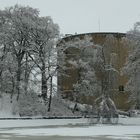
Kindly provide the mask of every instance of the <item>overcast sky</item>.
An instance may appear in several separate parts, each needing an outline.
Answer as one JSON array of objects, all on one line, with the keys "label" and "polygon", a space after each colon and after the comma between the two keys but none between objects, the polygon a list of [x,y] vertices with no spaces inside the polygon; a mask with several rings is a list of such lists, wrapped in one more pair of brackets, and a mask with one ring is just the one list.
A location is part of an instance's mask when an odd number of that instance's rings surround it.
[{"label": "overcast sky", "polygon": [[28,5],[34,8],[35,8],[39,9],[41,17],[42,16],[51,16],[55,23],[58,23],[62,34],[73,34],[77,33],[98,32],[126,32],[132,28],[134,23],[138,21],[140,21],[140,0],[0,0],[0,9],[4,9],[4,7],[14,6],[12,5],[18,4],[26,6]]}]

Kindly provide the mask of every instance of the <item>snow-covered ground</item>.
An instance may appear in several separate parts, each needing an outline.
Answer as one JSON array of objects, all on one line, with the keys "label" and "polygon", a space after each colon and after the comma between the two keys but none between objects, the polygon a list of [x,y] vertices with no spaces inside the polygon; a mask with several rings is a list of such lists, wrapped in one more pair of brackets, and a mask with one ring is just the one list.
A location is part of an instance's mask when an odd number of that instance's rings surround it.
[{"label": "snow-covered ground", "polygon": [[11,104],[10,100],[10,96],[5,94],[4,93],[4,97],[3,95],[0,99],[0,118],[9,118],[13,117],[11,118],[15,117],[19,117],[19,115],[15,115],[17,114],[13,115],[13,110],[17,109],[15,107],[16,102],[12,102]]},{"label": "snow-covered ground", "polygon": [[100,124],[96,125],[88,125],[88,120],[83,118],[84,119],[55,119],[29,120],[0,120],[0,140],[7,139],[11,140],[16,139],[14,140],[19,140],[24,138],[29,139],[39,139],[56,140],[60,139],[65,140],[70,140],[68,139],[74,140],[78,140],[82,139],[87,140],[109,140],[113,139],[122,140],[140,140],[140,118],[122,118],[119,120],[119,124],[115,125],[104,125]]},{"label": "snow-covered ground", "polygon": [[[105,125],[101,124],[91,125],[89,124],[89,120],[84,118],[78,119],[44,119],[22,120],[0,120],[0,140],[47,140],[99,140],[115,140],[113,139],[120,140],[140,140],[140,118],[132,118],[126,117],[128,118],[121,118],[119,119],[119,123],[116,125]],[[13,118],[20,117],[17,115],[12,115],[14,104],[9,102],[11,101],[10,100],[8,96],[3,96],[5,97],[0,99],[0,118]],[[76,115],[72,114],[71,110],[64,107],[63,103],[59,103],[60,99],[57,102],[55,98],[52,105],[54,109],[51,113],[46,115],[50,116],[53,114],[54,115],[58,116],[58,115],[62,116],[64,114],[67,116]]]},{"label": "snow-covered ground", "polygon": [[[43,115],[46,117],[50,117],[54,116],[52,117],[59,116],[81,116],[81,112],[77,111],[76,111],[73,113],[71,108],[69,108],[70,104],[70,102],[72,106],[73,105],[74,108],[75,103],[72,104],[69,100],[69,102],[67,101],[65,101],[56,97],[53,97],[52,99],[51,108],[50,112],[45,112],[47,113]],[[19,105],[16,100],[16,96],[14,96],[12,100],[14,101],[11,103],[10,95],[8,94],[2,94],[2,96],[0,98],[0,118],[18,118],[22,115],[21,114],[19,110]],[[28,114],[30,114],[29,112],[31,111],[25,111],[27,110],[23,108],[29,108],[29,106],[25,106],[23,107],[22,105],[23,109],[23,110],[20,108],[22,110],[21,112],[25,115],[21,117],[33,117],[33,118],[37,117],[41,117],[42,115],[43,114],[38,114],[33,116]],[[38,112],[40,109],[40,113],[42,109],[41,107],[39,108],[38,106]],[[33,107],[32,111],[34,109]],[[24,114],[23,112],[24,110]]]}]

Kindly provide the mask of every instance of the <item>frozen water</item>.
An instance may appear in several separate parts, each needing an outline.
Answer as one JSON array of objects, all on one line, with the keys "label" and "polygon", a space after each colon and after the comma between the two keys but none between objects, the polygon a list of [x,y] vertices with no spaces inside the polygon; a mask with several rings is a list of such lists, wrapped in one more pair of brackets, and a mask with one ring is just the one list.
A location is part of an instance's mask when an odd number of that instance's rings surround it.
[{"label": "frozen water", "polygon": [[[121,118],[120,121],[121,123],[117,125],[103,125],[101,124],[92,126],[87,124],[87,119],[58,119],[50,120],[46,119],[42,120],[0,120],[0,140],[2,139],[17,140],[22,140],[23,138],[30,139],[39,139],[46,140],[44,139],[51,140],[101,140],[115,140],[113,139],[122,140],[139,140],[140,138],[140,118]],[[124,123],[125,121],[125,124],[121,124]]]}]

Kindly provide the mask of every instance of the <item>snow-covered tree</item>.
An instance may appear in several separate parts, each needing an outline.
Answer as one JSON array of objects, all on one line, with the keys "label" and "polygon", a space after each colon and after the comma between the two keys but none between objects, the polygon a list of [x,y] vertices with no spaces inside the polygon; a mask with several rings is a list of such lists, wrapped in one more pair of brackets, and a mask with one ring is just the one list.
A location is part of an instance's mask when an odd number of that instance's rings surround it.
[{"label": "snow-covered tree", "polygon": [[25,57],[30,47],[30,41],[32,26],[35,22],[35,19],[38,17],[39,11],[30,7],[24,7],[16,5],[15,6],[4,9],[6,10],[0,11],[0,21],[1,27],[0,25],[1,35],[0,33],[1,41],[1,46],[6,48],[6,51],[10,52],[15,64],[16,79],[15,84],[15,91],[14,91],[17,95],[17,101],[18,99],[21,91],[21,81],[23,72],[23,68]]},{"label": "snow-covered tree", "polygon": [[[27,7],[16,5],[11,7],[0,10],[0,92],[11,94],[11,103],[13,95],[17,96],[17,100],[20,98],[18,105],[22,108],[22,105],[26,107],[26,103],[31,101],[28,100],[24,105],[24,98],[30,98],[31,99],[30,95],[32,90],[37,91],[31,94],[41,94],[42,99],[46,105],[48,99],[48,111],[50,111],[51,105],[51,101],[53,93],[54,87],[53,79],[57,74],[58,67],[57,60],[57,54],[58,48],[56,47],[56,43],[59,37],[59,29],[58,25],[54,23],[51,17],[40,17],[38,10],[27,6]],[[37,98],[34,99],[36,103],[38,96],[36,95],[32,95]],[[30,108],[34,107],[30,103]],[[56,86],[55,89],[56,91]],[[13,100],[14,101],[15,97]]]},{"label": "snow-covered tree", "polygon": [[[85,36],[85,38],[81,40],[78,38],[76,38],[73,42],[73,40],[68,42],[66,45],[67,50],[71,49],[76,50],[77,48],[77,53],[75,52],[74,51],[71,57],[69,53],[68,55],[69,59],[69,67],[72,68],[77,69],[78,71],[78,75],[77,82],[73,85],[74,87],[74,97],[77,98],[80,94],[80,96],[84,95],[88,96],[92,95],[96,95],[101,93],[101,86],[97,79],[95,72],[95,65],[98,65],[102,61],[99,55],[99,52],[101,48],[100,46],[93,44],[93,42],[91,42],[91,38],[89,36]],[[75,53],[77,54],[74,54]]]},{"label": "snow-covered tree", "polygon": [[128,57],[126,61],[126,63],[123,69],[123,73],[129,77],[129,79],[126,85],[125,90],[129,91],[131,96],[131,100],[135,101],[135,107],[139,109],[140,109],[140,22],[138,22],[134,25],[134,29],[128,32],[127,34],[128,40],[130,45],[129,46],[130,51]]},{"label": "snow-covered tree", "polygon": [[31,50],[30,51],[29,56],[33,61],[35,64],[35,65],[40,72],[41,78],[41,94],[44,100],[44,102],[47,98],[48,86],[47,86],[49,79],[51,76],[51,70],[53,70],[56,65],[55,62],[57,61],[52,58],[55,56],[56,56],[56,52],[55,48],[56,44],[56,41],[59,35],[59,29],[57,24],[55,24],[51,18],[52,17],[40,17],[38,18],[37,18],[36,22],[33,26],[32,28],[32,32],[33,36],[32,35],[32,40],[34,43]]},{"label": "snow-covered tree", "polygon": [[[9,76],[3,73],[8,73],[10,76],[10,80],[13,84],[13,93],[17,94],[17,100],[18,100],[20,93],[28,93],[28,89],[31,81],[33,83],[33,76],[39,74],[41,78],[38,78],[38,81],[41,81],[41,93],[44,100],[47,96],[48,87],[47,86],[48,82],[54,74],[56,66],[56,42],[59,35],[59,30],[58,25],[54,23],[51,17],[39,17],[39,11],[30,7],[25,7],[17,5],[10,7],[0,11],[0,44],[1,48],[0,63],[1,66],[0,71],[0,76],[4,75]],[[11,63],[11,65],[6,65],[9,57],[12,57],[8,63]],[[53,58],[55,55],[55,59]]]},{"label": "snow-covered tree", "polygon": [[1,59],[0,64],[1,69],[0,80],[0,91],[3,93],[10,93],[11,95],[11,101],[12,103],[12,98],[14,94],[16,85],[16,69],[15,71],[16,66],[15,61],[12,56],[10,52],[7,52],[6,56],[5,53],[3,59]]}]

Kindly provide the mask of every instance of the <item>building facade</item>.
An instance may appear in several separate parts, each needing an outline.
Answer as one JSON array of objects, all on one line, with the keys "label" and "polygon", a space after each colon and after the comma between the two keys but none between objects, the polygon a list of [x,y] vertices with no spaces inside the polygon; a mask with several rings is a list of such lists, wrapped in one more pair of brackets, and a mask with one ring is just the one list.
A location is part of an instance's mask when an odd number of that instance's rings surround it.
[{"label": "building facade", "polygon": [[[111,56],[112,54],[116,54],[114,60],[113,66],[118,72],[119,73],[116,80],[115,87],[114,91],[113,92],[114,94],[112,98],[113,98],[116,100],[116,104],[117,103],[119,99],[119,104],[117,105],[121,108],[127,109],[129,105],[126,102],[126,106],[124,103],[127,101],[128,97],[128,94],[124,92],[124,87],[127,81],[128,81],[128,77],[125,76],[121,74],[122,69],[126,61],[127,55],[128,57],[128,52],[129,50],[127,46],[128,46],[126,38],[126,34],[122,33],[104,33],[98,32],[100,33],[91,33],[81,34],[71,35],[64,37],[60,43],[57,45],[59,46],[63,44],[64,46],[63,42],[66,42],[71,41],[76,39],[74,38],[84,39],[85,36],[90,36],[92,41],[96,44],[103,46],[106,62],[108,65],[110,62]],[[70,76],[65,76],[60,74],[58,77],[58,84],[64,98],[68,98],[71,97],[73,90],[73,84],[75,84],[77,82],[78,78],[78,70],[76,69],[69,69],[65,72]],[[78,54],[78,50],[71,49],[69,48],[66,52],[67,58],[66,59],[67,62],[70,57],[73,57]],[[83,97],[84,102],[91,102],[94,100],[94,96],[93,99],[92,101],[90,96],[89,100],[87,97]],[[97,77],[100,77],[101,73],[97,71]]]}]

